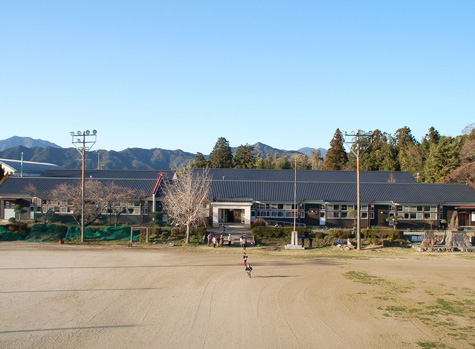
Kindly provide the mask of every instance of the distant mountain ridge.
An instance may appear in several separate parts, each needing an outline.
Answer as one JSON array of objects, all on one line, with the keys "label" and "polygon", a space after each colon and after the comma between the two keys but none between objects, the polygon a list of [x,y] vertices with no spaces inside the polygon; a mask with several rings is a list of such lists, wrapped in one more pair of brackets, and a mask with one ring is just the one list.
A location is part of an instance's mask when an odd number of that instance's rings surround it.
[{"label": "distant mountain ridge", "polygon": [[24,137],[14,136],[4,140],[0,140],[0,151],[11,148],[19,146],[24,146],[28,148],[40,147],[41,148],[51,147],[56,148],[61,148],[60,146],[55,144],[48,141],[38,139],[34,139],[30,137]]},{"label": "distant mountain ridge", "polygon": [[[191,153],[180,150],[168,150],[156,148],[152,149],[133,148],[129,148],[121,151],[94,150],[87,153],[86,160],[86,169],[92,169],[153,170],[163,170],[174,169],[186,166],[195,159],[196,154]],[[24,143],[5,149],[0,149],[0,158],[13,159],[21,159],[21,152],[25,161],[31,161],[51,163],[60,166],[65,169],[77,169],[81,168],[81,157],[76,148],[62,148],[52,143],[46,141],[36,140],[26,137],[12,137],[7,140],[0,142],[0,144],[14,144],[6,142],[13,139],[14,142],[21,142],[22,138]],[[289,157],[299,154],[307,154],[310,158],[315,148],[303,148],[298,151],[290,151],[274,148],[259,142],[254,145],[254,154],[260,153],[264,159],[268,153],[272,156],[278,152],[280,157],[286,156]],[[326,149],[320,149],[322,157],[326,153]],[[28,146],[28,144],[42,144],[35,146]],[[237,147],[231,149],[235,152]]]}]

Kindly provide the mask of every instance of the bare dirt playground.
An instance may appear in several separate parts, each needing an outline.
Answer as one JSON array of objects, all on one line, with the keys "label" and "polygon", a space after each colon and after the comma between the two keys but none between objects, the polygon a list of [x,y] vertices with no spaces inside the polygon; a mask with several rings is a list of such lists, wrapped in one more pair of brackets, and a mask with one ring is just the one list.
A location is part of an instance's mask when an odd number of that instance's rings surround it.
[{"label": "bare dirt playground", "polygon": [[0,246],[0,348],[420,348],[475,348],[475,254],[450,253],[424,254],[407,249],[372,251],[286,251],[266,252],[259,248],[248,249],[249,261],[254,267],[252,278],[248,278],[244,270],[241,251],[237,248],[188,248],[69,245],[2,242]]}]

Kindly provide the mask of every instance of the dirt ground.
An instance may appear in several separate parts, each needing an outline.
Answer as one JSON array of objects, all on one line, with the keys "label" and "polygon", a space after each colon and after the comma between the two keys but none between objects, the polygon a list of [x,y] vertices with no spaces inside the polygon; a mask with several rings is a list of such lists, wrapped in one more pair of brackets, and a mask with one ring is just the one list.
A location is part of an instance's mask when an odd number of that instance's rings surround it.
[{"label": "dirt ground", "polygon": [[250,280],[245,273],[240,248],[142,248],[122,246],[89,246],[1,242],[0,247],[0,347],[5,348],[401,348],[473,348],[475,344],[475,256],[471,254],[425,254],[414,252],[365,252],[321,253],[317,250],[265,252],[258,248],[248,249],[249,261],[255,269]]}]

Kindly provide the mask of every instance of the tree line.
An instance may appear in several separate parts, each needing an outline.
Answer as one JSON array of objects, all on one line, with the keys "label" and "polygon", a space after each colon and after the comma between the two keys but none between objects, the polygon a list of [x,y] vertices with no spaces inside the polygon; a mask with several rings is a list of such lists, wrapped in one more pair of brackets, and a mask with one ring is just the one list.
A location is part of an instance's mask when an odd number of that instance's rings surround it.
[{"label": "tree line", "polygon": [[261,153],[254,154],[254,147],[248,144],[240,145],[237,149],[234,155],[228,141],[224,137],[220,137],[216,143],[207,160],[202,153],[198,152],[194,160],[189,166],[193,168],[225,168],[248,169],[292,169],[296,165],[299,170],[321,170],[324,162],[324,160],[319,150],[314,151],[310,158],[304,154],[299,154],[295,155],[290,158],[286,156],[280,157],[278,152],[272,156],[268,153],[263,157]]},{"label": "tree line", "polygon": [[[376,129],[367,140],[368,146],[360,157],[360,169],[364,171],[409,171],[419,182],[432,183],[450,182],[455,183],[467,183],[475,189],[475,123],[466,126],[461,135],[456,137],[442,136],[434,127],[430,127],[427,133],[420,142],[415,139],[409,127],[400,128],[393,135]],[[291,158],[267,154],[263,157],[261,153],[253,154],[254,148],[248,144],[239,146],[234,155],[227,140],[222,137],[218,139],[207,160],[201,152],[197,154],[190,167],[197,168],[277,169],[292,169],[296,166],[298,170],[356,170],[357,164],[356,157],[351,148],[345,145],[344,134],[337,128],[331,142],[325,158],[321,156],[320,151],[313,152],[311,158],[303,154],[296,155]]]}]

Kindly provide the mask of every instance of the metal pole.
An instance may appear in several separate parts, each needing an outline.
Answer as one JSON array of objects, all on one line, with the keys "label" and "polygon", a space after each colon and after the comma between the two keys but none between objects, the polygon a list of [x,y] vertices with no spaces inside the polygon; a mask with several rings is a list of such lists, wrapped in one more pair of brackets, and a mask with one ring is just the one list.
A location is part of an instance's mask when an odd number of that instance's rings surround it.
[{"label": "metal pole", "polygon": [[359,144],[358,142],[356,146],[357,150],[357,250],[361,250],[361,235],[360,216],[361,216],[360,209],[360,155]]},{"label": "metal pole", "polygon": [[[361,187],[360,182],[360,156],[368,149],[372,142],[373,138],[372,131],[366,132],[359,130],[357,132],[353,132],[349,133],[343,131],[343,139],[344,143],[348,145],[350,149],[356,157],[357,163],[357,225],[356,229],[357,241],[357,250],[361,250],[361,204],[360,191]],[[351,137],[351,141],[347,141],[345,137]],[[351,144],[355,144],[355,149],[351,149]],[[368,214],[369,217],[369,211]]]},{"label": "metal pole", "polygon": [[[297,176],[297,161],[295,158],[295,167],[294,184],[294,229],[292,230],[296,231],[296,222],[297,208],[296,204],[297,190],[297,184],[296,180]],[[294,243],[297,244],[297,242]]]},{"label": "metal pole", "polygon": [[84,224],[85,224],[84,220],[85,200],[85,156],[86,152],[85,147],[85,136],[83,136],[83,140],[82,159],[82,166],[81,187],[81,233],[80,231],[81,237],[81,242],[84,242]]},{"label": "metal pole", "polygon": [[[85,207],[85,164],[86,152],[92,148],[96,141],[97,135],[97,131],[93,129],[92,133],[88,130],[83,132],[79,131],[75,132],[69,132],[72,137],[72,142],[80,154],[82,159],[81,184],[81,210],[80,233],[80,238],[81,242],[84,242],[84,238],[85,214],[84,215]],[[88,137],[93,137],[93,140],[89,140]]]}]

